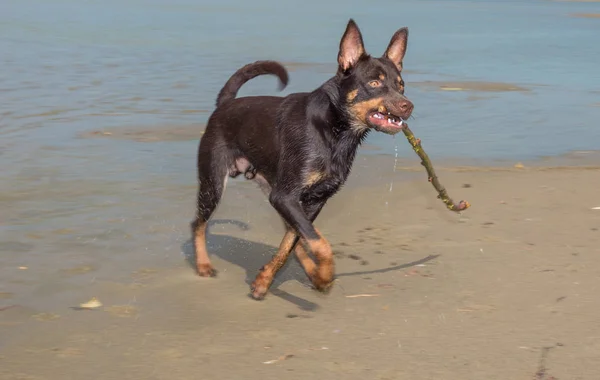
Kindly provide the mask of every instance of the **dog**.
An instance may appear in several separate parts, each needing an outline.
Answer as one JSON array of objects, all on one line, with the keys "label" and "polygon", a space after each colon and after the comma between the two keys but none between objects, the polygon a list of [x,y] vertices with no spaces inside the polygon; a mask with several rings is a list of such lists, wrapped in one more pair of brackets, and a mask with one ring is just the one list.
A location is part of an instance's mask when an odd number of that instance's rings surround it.
[{"label": "dog", "polygon": [[257,300],[264,298],[276,274],[293,251],[313,285],[319,292],[328,292],[334,280],[334,261],[331,246],[313,224],[328,199],[338,192],[348,178],[358,148],[372,129],[392,135],[402,130],[405,120],[411,116],[414,106],[404,95],[404,82],[402,78],[403,60],[407,49],[408,27],[403,27],[394,33],[384,54],[379,58],[372,57],[365,51],[362,35],[354,20],[350,19],[339,44],[337,73],[312,92],[294,93],[287,96],[253,96],[236,98],[237,92],[244,83],[260,75],[273,75],[279,78],[281,91],[288,85],[288,73],[282,65],[275,61],[258,61],[242,67],[232,75],[218,94],[216,108],[209,118],[204,134],[200,140],[197,159],[198,178],[197,209],[195,220],[191,223],[196,255],[196,270],[201,277],[213,277],[217,273],[210,261],[206,247],[207,223],[218,205],[223,194],[228,176],[234,178],[243,173],[246,178],[256,181],[285,223],[286,232],[273,259],[261,268],[251,286],[250,296]]}]

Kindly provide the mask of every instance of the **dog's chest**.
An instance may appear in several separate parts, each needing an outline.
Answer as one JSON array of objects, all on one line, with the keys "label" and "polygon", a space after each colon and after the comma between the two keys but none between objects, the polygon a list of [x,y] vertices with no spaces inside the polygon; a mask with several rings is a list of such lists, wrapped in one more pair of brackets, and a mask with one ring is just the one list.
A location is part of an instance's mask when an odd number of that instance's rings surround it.
[{"label": "dog's chest", "polygon": [[343,185],[345,178],[335,173],[329,173],[321,171],[310,172],[305,181],[305,186],[302,197],[304,201],[317,201],[326,199],[334,195],[340,188]]}]

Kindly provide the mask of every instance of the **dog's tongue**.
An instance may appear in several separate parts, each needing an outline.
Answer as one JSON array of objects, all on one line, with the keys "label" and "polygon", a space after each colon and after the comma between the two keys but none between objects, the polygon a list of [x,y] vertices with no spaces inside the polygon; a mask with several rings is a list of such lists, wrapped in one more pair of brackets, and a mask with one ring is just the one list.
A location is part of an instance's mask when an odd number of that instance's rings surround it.
[{"label": "dog's tongue", "polygon": [[402,119],[392,115],[385,115],[381,113],[375,113],[370,116],[370,121],[374,124],[380,127],[385,128],[403,128],[404,122]]}]

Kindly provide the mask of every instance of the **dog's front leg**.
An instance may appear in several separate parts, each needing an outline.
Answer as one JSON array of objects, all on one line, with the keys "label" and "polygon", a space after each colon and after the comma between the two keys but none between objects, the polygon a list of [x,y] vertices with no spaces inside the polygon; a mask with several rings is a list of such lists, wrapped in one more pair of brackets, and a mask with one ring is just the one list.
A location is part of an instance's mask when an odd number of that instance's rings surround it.
[{"label": "dog's front leg", "polygon": [[311,220],[303,210],[298,197],[291,196],[288,194],[283,195],[273,191],[269,199],[271,203],[286,222],[302,239],[317,260],[317,264],[313,271],[309,275],[314,286],[321,291],[325,291],[329,289],[332,283],[334,274],[334,267],[333,254],[329,243],[314,227]]},{"label": "dog's front leg", "polygon": [[[314,277],[317,267],[313,260],[309,257],[302,244],[298,244],[299,236],[296,231],[287,224],[284,220],[286,227],[286,233],[281,242],[278,250],[269,263],[262,267],[251,287],[251,295],[254,299],[261,300],[264,298],[275,276],[287,260],[293,249],[302,267],[313,283],[315,282]],[[326,199],[302,204],[304,212],[310,221],[314,222],[326,202]]]}]

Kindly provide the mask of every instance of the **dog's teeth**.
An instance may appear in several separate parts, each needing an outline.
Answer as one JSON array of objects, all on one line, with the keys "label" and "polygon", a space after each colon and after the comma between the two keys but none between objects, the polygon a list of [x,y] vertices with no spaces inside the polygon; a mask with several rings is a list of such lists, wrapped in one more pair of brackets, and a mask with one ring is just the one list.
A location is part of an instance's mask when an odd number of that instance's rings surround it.
[{"label": "dog's teeth", "polygon": [[388,118],[388,122],[391,123],[394,121],[390,118]]}]

